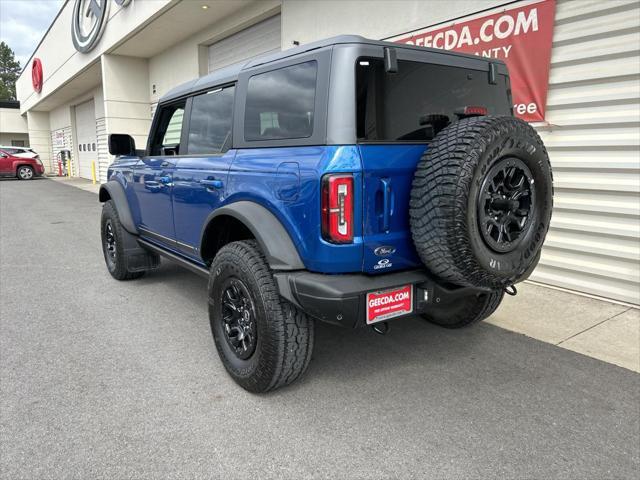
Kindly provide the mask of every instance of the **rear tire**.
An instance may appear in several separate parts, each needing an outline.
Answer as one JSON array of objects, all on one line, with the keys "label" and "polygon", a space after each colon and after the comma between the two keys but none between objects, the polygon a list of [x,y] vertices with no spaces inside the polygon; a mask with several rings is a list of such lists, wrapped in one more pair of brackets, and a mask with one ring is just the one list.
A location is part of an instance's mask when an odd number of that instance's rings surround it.
[{"label": "rear tire", "polygon": [[114,279],[123,281],[136,279],[142,277],[146,271],[128,272],[124,248],[124,235],[125,233],[112,200],[108,200],[103,207],[101,219],[101,234],[103,253],[106,265],[109,272]]},{"label": "rear tire", "polygon": [[430,311],[422,316],[425,320],[440,326],[451,329],[461,328],[469,326],[484,320],[494,313],[499,306],[504,296],[504,291],[496,291],[494,292],[467,297],[457,300],[447,305],[431,307]]},{"label": "rear tire", "polygon": [[301,376],[307,368],[311,359],[314,342],[314,321],[293,305],[281,298],[266,259],[254,240],[231,242],[219,250],[211,265],[209,284],[209,315],[213,337],[220,357],[225,368],[235,382],[250,392],[262,393],[290,384]]},{"label": "rear tire", "polygon": [[33,168],[27,165],[22,165],[17,168],[16,175],[19,180],[32,180],[34,177],[34,172]]}]

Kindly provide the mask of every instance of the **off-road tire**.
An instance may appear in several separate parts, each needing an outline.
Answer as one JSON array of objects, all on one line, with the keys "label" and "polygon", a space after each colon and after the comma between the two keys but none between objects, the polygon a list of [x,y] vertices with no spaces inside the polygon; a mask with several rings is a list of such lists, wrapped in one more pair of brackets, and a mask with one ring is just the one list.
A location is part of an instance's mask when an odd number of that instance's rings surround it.
[{"label": "off-road tire", "polygon": [[[430,271],[444,281],[461,286],[490,288],[498,290],[524,279],[535,266],[550,223],[553,198],[552,172],[546,150],[535,130],[524,121],[511,117],[497,117],[486,116],[466,118],[453,123],[439,133],[422,156],[413,180],[410,204],[410,222],[413,241],[421,260]],[[480,227],[480,222],[486,220],[478,209],[483,203],[480,198],[494,166],[502,165],[513,158],[532,178],[527,183],[532,207],[518,238],[505,244],[511,251],[502,252],[492,249]]]},{"label": "off-road tire", "polygon": [[[114,279],[123,281],[136,279],[142,277],[146,271],[128,272],[124,249],[124,230],[112,200],[109,200],[104,203],[101,218],[101,240],[104,258],[108,271]],[[110,225],[111,232],[115,239],[115,255],[111,256],[108,249],[107,234]]]},{"label": "off-road tire", "polygon": [[[232,378],[242,387],[250,392],[261,393],[273,390],[291,383],[303,375],[311,359],[314,342],[314,324],[312,319],[293,305],[281,298],[269,266],[263,254],[255,241],[249,240],[230,243],[221,248],[212,262],[208,286],[209,296],[209,315],[213,337],[220,357],[225,368]],[[234,353],[225,333],[222,302],[225,284],[234,279],[238,279],[245,285],[251,301],[253,317],[256,325],[257,335],[255,349],[249,358],[241,359]]]},{"label": "off-road tire", "polygon": [[430,322],[443,327],[451,329],[466,327],[486,319],[498,308],[504,296],[504,291],[493,291],[495,292],[466,297],[441,306],[436,305],[430,308],[429,313],[421,315],[423,318]]}]

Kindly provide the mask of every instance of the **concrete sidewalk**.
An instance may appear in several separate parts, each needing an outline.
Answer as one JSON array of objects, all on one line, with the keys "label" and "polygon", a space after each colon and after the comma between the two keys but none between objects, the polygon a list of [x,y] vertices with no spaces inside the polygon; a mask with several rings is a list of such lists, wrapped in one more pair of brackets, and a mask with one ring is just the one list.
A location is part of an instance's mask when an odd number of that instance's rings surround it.
[{"label": "concrete sidewalk", "polygon": [[635,371],[640,373],[640,311],[636,308],[605,301],[525,282],[518,285],[519,294],[515,297],[506,296],[498,310],[487,321],[492,324],[506,329]]},{"label": "concrete sidewalk", "polygon": [[60,183],[78,188],[87,191],[92,192],[97,194],[99,191],[100,183],[93,184],[90,180],[87,180],[83,178],[75,177],[71,177],[49,176],[47,179],[55,181]]},{"label": "concrete sidewalk", "polygon": [[[635,371],[640,373],[640,310],[635,308],[526,282],[518,286],[519,294],[514,297],[507,296],[496,313],[487,322],[505,329]],[[93,185],[89,180],[72,177],[48,177],[52,180],[87,191],[98,193],[100,184]]]}]

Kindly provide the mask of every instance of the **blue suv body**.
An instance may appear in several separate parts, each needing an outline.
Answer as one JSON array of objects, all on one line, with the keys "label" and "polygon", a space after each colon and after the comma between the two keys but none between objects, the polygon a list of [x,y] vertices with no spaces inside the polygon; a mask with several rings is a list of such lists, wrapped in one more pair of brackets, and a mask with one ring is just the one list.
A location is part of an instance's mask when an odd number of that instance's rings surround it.
[{"label": "blue suv body", "polygon": [[[414,242],[409,215],[415,171],[434,137],[455,118],[466,118],[464,108],[481,108],[481,115],[512,115],[508,72],[501,62],[467,55],[343,36],[248,61],[184,84],[165,95],[158,104],[145,150],[139,151],[129,135],[110,135],[110,152],[118,157],[108,170],[108,182],[101,187],[100,201],[112,203],[120,226],[111,225],[113,244],[108,243],[110,225],[102,224],[107,265],[110,253],[122,252],[126,279],[158,265],[158,256],[168,257],[209,278],[217,255],[232,242],[253,241],[265,259],[280,297],[311,318],[351,327],[427,311],[432,303],[483,291],[471,285],[453,285],[438,279],[425,268]],[[401,287],[410,289],[409,302],[396,311],[371,317],[368,295]],[[400,304],[407,299],[403,292],[394,294]],[[116,247],[117,230],[121,230],[120,246]],[[370,297],[381,305],[390,300]],[[261,391],[267,388],[243,385],[247,388]]]}]

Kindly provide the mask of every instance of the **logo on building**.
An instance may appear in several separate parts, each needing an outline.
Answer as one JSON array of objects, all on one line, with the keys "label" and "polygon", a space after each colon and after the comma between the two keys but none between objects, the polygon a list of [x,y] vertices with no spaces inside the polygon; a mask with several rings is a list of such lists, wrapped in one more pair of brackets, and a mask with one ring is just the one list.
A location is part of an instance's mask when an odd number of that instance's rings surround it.
[{"label": "logo on building", "polygon": [[[104,31],[109,15],[109,10],[110,0],[76,0],[75,3],[72,18],[72,39],[76,50],[82,53],[86,53],[92,50],[99,41]],[[127,7],[132,0],[113,0],[116,4],[122,7]]]},{"label": "logo on building", "polygon": [[37,93],[41,92],[43,84],[43,72],[41,60],[38,58],[34,58],[32,64],[32,84],[33,88]]}]

